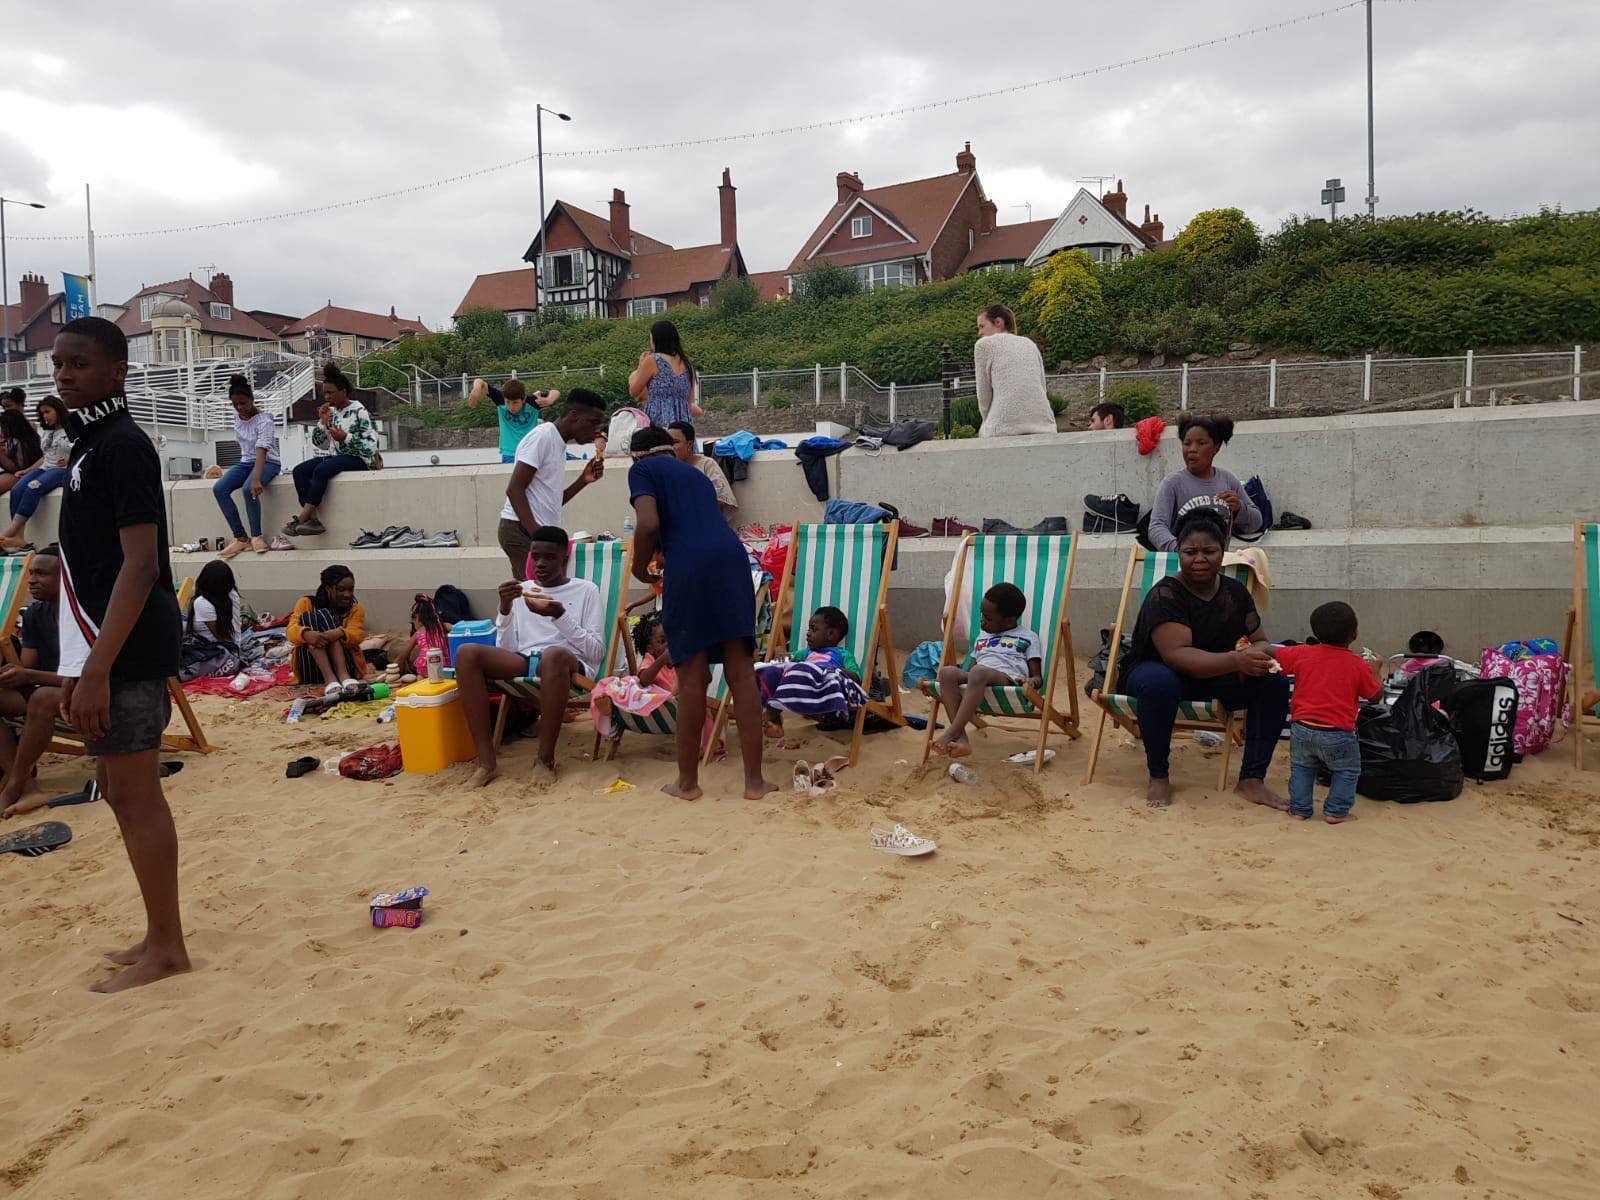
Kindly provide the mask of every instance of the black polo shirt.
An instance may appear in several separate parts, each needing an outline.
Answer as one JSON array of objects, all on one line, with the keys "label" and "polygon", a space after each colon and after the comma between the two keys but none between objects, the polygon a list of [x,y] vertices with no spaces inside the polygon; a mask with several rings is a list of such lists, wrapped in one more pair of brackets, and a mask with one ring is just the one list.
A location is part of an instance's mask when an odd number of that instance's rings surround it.
[{"label": "black polo shirt", "polygon": [[78,677],[99,634],[123,560],[120,535],[123,528],[151,523],[156,526],[158,574],[135,625],[112,664],[112,680],[133,681],[169,678],[180,669],[181,622],[173,586],[161,468],[155,447],[128,412],[125,397],[118,396],[77,413],[83,428],[72,448],[67,485],[63,488],[58,534],[61,551],[60,675]]}]

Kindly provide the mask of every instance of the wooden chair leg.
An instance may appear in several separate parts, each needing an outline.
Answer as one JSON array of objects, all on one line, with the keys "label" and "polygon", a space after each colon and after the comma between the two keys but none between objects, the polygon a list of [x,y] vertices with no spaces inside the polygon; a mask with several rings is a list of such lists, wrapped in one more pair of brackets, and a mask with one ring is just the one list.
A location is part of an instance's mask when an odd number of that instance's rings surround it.
[{"label": "wooden chair leg", "polygon": [[869,706],[864,706],[857,711],[849,758],[850,764],[853,768],[858,762],[861,748],[864,738],[864,723],[869,711]]},{"label": "wooden chair leg", "polygon": [[207,740],[197,717],[180,683],[175,679],[168,679],[168,691],[183,718],[189,733],[188,739],[172,738],[176,748],[191,750],[208,755],[214,748]]},{"label": "wooden chair leg", "polygon": [[499,750],[502,744],[503,736],[508,720],[509,707],[511,703],[511,697],[502,694],[498,696],[499,704],[494,724],[492,744],[495,750]]},{"label": "wooden chair leg", "polygon": [[940,707],[940,700],[930,691],[930,706],[925,734],[922,762],[927,763],[931,756],[931,746],[935,737],[935,728]]},{"label": "wooden chair leg", "polygon": [[1086,785],[1092,782],[1109,714],[1101,707],[1097,732],[1091,747],[1084,781]]},{"label": "wooden chair leg", "polygon": [[1235,714],[1229,714],[1223,729],[1223,744],[1224,752],[1222,758],[1218,784],[1219,791],[1226,790],[1234,738]]}]

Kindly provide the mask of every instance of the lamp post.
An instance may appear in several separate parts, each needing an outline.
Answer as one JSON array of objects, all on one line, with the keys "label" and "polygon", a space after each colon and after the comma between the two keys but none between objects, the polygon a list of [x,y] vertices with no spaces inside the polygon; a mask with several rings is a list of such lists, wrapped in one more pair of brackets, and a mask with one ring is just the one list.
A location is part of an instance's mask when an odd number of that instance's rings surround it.
[{"label": "lamp post", "polygon": [[542,133],[542,115],[544,111],[550,111],[562,121],[570,121],[571,117],[566,113],[553,110],[546,110],[542,104],[536,104],[536,129],[539,199],[540,204],[539,251],[536,267],[536,309],[543,284],[543,267],[546,255],[544,237],[546,215],[543,168]]},{"label": "lamp post", "polygon": [[45,204],[14,200],[0,196],[0,313],[3,317],[3,330],[0,334],[0,349],[3,353],[4,363],[4,381],[9,384],[10,378],[11,346],[10,341],[11,334],[9,304],[9,272],[5,246],[5,232],[4,209],[7,204],[44,210]]},{"label": "lamp post", "polygon": [[1369,219],[1375,220],[1376,206],[1378,199],[1375,188],[1374,120],[1372,0],[1366,0],[1365,8],[1366,26],[1367,106],[1368,180],[1366,202]]}]

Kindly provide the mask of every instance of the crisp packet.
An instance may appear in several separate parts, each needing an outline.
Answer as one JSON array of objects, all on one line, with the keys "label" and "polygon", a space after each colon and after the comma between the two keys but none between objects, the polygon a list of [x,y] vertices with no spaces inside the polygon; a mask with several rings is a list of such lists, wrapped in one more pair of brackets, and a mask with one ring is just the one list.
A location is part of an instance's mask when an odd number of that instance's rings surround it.
[{"label": "crisp packet", "polygon": [[421,901],[429,894],[427,887],[413,887],[398,893],[379,893],[373,896],[369,902],[373,926],[378,928],[393,927],[416,928],[422,923]]}]

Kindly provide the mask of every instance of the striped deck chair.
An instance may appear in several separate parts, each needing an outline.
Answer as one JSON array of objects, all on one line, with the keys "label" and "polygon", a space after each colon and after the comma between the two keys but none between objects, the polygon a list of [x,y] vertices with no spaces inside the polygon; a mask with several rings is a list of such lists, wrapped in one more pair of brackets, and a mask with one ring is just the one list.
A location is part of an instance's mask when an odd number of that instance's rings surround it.
[{"label": "striped deck chair", "polygon": [[[619,640],[626,641],[626,620],[624,612],[629,586],[632,550],[632,542],[606,541],[574,543],[569,558],[569,577],[591,581],[599,588],[602,611],[607,614],[604,652],[597,672],[602,676],[610,672]],[[538,679],[488,681],[488,692],[508,698],[537,704],[539,700]],[[574,677],[568,707],[586,705],[594,682],[578,674]],[[498,748],[502,740],[511,705],[502,700],[494,727],[494,745]]]},{"label": "striped deck chair", "polygon": [[[1020,718],[1038,722],[1039,733],[1034,762],[1035,773],[1043,769],[1047,737],[1053,725],[1074,740],[1080,737],[1077,689],[1069,683],[1069,713],[1054,711],[1054,694],[1062,664],[1071,680],[1073,659],[1068,606],[1077,541],[1071,536],[967,535],[958,557],[945,620],[940,667],[959,662],[965,649],[954,644],[957,610],[962,595],[965,572],[972,572],[967,630],[978,631],[982,598],[996,583],[1011,582],[1021,589],[1028,602],[1021,623],[1037,631],[1042,640],[1041,664],[1045,675],[1042,694],[1025,685],[988,688],[979,711],[981,715],[999,718]],[[932,698],[924,749],[924,763],[931,752],[940,701],[938,677],[919,683],[919,689]]]},{"label": "striped deck chair", "polygon": [[[1176,552],[1152,552],[1135,545],[1130,554],[1115,625],[1112,632],[1105,688],[1094,693],[1093,700],[1102,709],[1098,728],[1090,754],[1084,782],[1092,782],[1108,719],[1138,738],[1136,698],[1117,692],[1117,660],[1125,627],[1130,629],[1146,596],[1157,581],[1177,572],[1180,560]],[[1244,710],[1230,713],[1213,700],[1180,701],[1175,728],[1209,730],[1223,734],[1223,750],[1218,787],[1225,788],[1234,744],[1243,744]],[[1248,587],[1249,568],[1242,563],[1222,567],[1222,574]]]},{"label": "striped deck chair", "polygon": [[[858,761],[866,716],[870,712],[901,727],[906,724],[901,708],[887,601],[891,570],[898,538],[899,522],[874,524],[796,524],[779,582],[767,651],[770,661],[780,657],[785,622],[790,625],[787,655],[797,659],[806,652],[805,637],[808,616],[818,608],[831,605],[842,609],[851,624],[846,644],[862,667],[865,686],[869,687],[880,658],[885,662],[883,673],[891,683],[888,701],[871,701],[857,712],[849,758],[853,766]],[[722,735],[732,707],[724,705],[718,717],[713,743]]]},{"label": "striped deck chair", "polygon": [[4,630],[5,636],[0,638],[0,658],[8,665],[21,665],[12,637],[17,632],[20,615],[29,594],[27,585],[33,553],[0,557],[0,629]]},{"label": "striped deck chair", "polygon": [[[209,754],[216,748],[207,739],[180,681],[175,676],[167,680],[167,689],[173,706],[183,719],[188,732],[184,734],[163,732],[160,748],[171,751]],[[83,757],[87,752],[83,738],[71,725],[58,720],[47,752]],[[186,609],[192,600],[195,585],[192,577],[186,577],[174,585],[180,612]]]},{"label": "striped deck chair", "polygon": [[1571,693],[1570,700],[1574,723],[1573,733],[1575,764],[1580,771],[1584,766],[1585,736],[1600,731],[1600,706],[1582,707],[1584,693],[1600,689],[1600,664],[1595,657],[1600,643],[1600,523],[1574,523],[1574,602],[1568,613],[1563,659],[1570,664]]}]

